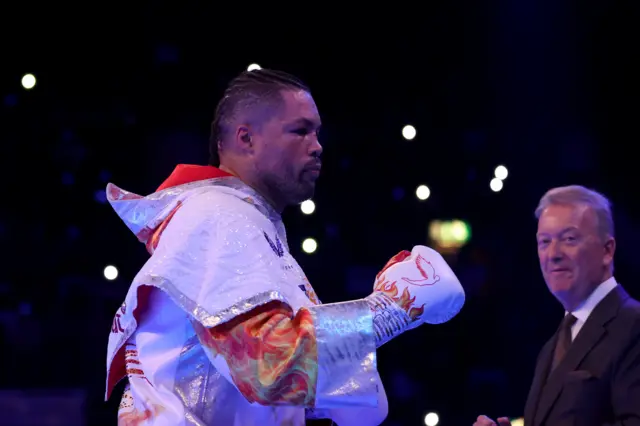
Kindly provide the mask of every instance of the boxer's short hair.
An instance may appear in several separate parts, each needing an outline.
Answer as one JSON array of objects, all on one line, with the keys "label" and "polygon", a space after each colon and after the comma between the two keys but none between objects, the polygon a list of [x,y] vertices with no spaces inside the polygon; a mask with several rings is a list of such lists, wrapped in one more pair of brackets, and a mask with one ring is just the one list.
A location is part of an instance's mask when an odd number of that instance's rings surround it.
[{"label": "boxer's short hair", "polygon": [[219,147],[220,143],[227,137],[235,118],[244,113],[249,113],[251,109],[258,108],[266,106],[275,110],[283,104],[281,90],[303,90],[310,93],[309,87],[298,78],[290,74],[280,71],[265,69],[259,69],[250,71],[244,71],[230,82],[216,108],[213,121],[211,125],[211,134],[209,142],[209,149],[210,155],[209,164],[216,167],[220,166]]}]

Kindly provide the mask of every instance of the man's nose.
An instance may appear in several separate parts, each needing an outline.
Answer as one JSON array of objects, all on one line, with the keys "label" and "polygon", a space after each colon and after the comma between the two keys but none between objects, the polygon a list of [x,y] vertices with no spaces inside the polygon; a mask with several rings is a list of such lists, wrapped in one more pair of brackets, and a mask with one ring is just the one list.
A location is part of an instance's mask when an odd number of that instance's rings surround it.
[{"label": "man's nose", "polygon": [[552,241],[549,248],[550,257],[553,262],[557,262],[561,260],[564,256],[563,251],[562,253],[562,248],[558,242],[556,241]]},{"label": "man's nose", "polygon": [[317,136],[315,136],[311,145],[310,150],[310,154],[311,156],[319,158],[323,152],[323,148],[318,139]]}]

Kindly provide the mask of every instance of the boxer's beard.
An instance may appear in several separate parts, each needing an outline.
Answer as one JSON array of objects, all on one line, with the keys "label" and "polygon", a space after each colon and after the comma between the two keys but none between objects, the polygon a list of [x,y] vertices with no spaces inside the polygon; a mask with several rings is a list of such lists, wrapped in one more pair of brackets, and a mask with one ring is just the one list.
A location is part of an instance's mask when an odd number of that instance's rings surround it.
[{"label": "boxer's beard", "polygon": [[265,174],[262,178],[265,188],[268,192],[267,196],[275,203],[277,207],[284,207],[298,204],[313,197],[315,190],[315,180],[311,180],[302,173],[296,173],[288,172],[283,176],[272,174]]}]

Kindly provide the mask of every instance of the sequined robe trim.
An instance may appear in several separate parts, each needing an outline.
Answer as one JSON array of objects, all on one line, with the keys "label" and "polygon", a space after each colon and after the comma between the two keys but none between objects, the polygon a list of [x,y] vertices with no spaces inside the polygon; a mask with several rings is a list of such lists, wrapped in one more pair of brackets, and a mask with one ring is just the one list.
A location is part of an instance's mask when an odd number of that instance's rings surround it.
[{"label": "sequined robe trim", "polygon": [[203,307],[199,305],[179,291],[174,285],[167,280],[158,276],[149,275],[142,279],[145,282],[166,292],[175,303],[196,320],[205,327],[211,328],[224,323],[238,316],[246,313],[260,306],[272,301],[279,301],[288,304],[287,300],[279,291],[270,291],[259,293],[237,303],[225,309],[220,310],[214,314],[210,313]]},{"label": "sequined robe trim", "polygon": [[317,341],[319,370],[315,406],[319,408],[333,408],[353,406],[364,407],[377,407],[377,366],[375,336],[371,310],[365,300],[319,305],[308,308],[312,316]]},{"label": "sequined robe trim", "polygon": [[186,410],[185,415],[186,424],[192,426],[206,426],[215,422],[223,423],[234,421],[225,406],[229,404],[232,395],[235,390],[233,386],[214,366],[208,358],[197,336],[193,335],[186,343],[181,352],[175,377],[174,392],[180,399]]}]

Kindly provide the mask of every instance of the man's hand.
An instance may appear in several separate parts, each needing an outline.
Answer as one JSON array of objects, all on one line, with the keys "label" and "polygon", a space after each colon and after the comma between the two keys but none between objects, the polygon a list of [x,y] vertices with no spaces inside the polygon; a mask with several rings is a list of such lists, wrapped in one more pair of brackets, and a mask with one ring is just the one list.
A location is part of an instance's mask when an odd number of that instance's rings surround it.
[{"label": "man's hand", "polygon": [[474,422],[473,426],[511,426],[510,420],[506,417],[497,418],[497,422],[484,415],[482,415],[477,418],[476,422]]}]

